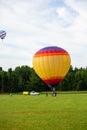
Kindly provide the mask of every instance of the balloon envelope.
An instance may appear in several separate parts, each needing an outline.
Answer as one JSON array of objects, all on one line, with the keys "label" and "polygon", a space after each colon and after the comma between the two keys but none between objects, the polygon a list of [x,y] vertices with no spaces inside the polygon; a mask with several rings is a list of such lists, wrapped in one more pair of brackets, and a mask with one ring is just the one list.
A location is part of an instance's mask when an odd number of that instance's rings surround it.
[{"label": "balloon envelope", "polygon": [[38,76],[47,84],[50,86],[53,86],[51,87],[58,85],[64,78],[68,71],[70,67],[70,61],[71,63],[70,57],[67,51],[59,47],[53,46],[50,46],[43,48],[36,52],[34,56],[33,57],[33,62],[32,60],[33,66],[33,67]]},{"label": "balloon envelope", "polygon": [[5,38],[6,34],[7,33],[3,30],[0,30],[0,38],[3,39]]}]

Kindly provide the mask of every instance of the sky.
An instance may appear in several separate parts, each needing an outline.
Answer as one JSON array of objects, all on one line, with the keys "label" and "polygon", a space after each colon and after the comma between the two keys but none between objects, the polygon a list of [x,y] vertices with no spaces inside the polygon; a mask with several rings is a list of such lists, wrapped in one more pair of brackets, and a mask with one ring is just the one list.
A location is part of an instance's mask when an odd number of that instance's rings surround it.
[{"label": "sky", "polygon": [[87,0],[0,0],[0,30],[4,30],[8,33],[3,41],[0,38],[0,65],[4,70],[8,70],[10,68],[14,69],[18,66],[27,65],[33,68],[32,64],[32,60],[35,53],[40,49],[47,46],[56,46],[60,47],[64,49],[70,54],[71,60],[71,65],[78,68],[83,67],[83,68],[87,67],[87,16]]}]

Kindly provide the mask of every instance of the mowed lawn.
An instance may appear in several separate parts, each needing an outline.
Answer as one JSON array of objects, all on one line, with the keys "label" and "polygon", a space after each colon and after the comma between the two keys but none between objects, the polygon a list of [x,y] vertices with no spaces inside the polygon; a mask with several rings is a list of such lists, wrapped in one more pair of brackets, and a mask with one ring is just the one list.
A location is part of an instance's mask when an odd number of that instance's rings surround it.
[{"label": "mowed lawn", "polygon": [[7,95],[0,95],[0,130],[87,130],[87,93],[58,93],[56,97],[52,97],[50,93],[47,97],[45,94],[41,94],[38,96],[33,96],[27,95],[29,96],[21,95],[16,95],[14,94],[13,96]]}]

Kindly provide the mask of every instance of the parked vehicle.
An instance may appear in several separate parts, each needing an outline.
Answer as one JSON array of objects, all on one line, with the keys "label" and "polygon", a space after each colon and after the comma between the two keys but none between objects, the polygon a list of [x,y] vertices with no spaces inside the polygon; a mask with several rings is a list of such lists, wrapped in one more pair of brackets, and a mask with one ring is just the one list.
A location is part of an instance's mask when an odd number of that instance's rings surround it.
[{"label": "parked vehicle", "polygon": [[34,91],[32,91],[31,90],[30,95],[39,95],[39,93]]},{"label": "parked vehicle", "polygon": [[29,91],[23,91],[23,95],[29,95],[30,94]]}]

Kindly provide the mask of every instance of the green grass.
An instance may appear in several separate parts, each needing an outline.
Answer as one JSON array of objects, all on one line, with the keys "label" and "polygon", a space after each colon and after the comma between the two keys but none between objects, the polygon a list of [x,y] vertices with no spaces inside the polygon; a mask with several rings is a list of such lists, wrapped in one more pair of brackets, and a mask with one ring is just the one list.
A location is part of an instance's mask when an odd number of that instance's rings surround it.
[{"label": "green grass", "polygon": [[29,96],[21,95],[12,95],[14,96],[6,95],[0,95],[0,130],[86,130],[87,128],[87,93],[76,93],[72,92],[74,93],[60,93],[55,97],[53,97],[49,94],[47,98],[45,94],[42,94],[38,96],[33,96],[27,95]]}]

